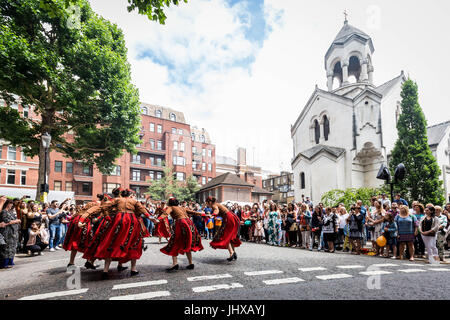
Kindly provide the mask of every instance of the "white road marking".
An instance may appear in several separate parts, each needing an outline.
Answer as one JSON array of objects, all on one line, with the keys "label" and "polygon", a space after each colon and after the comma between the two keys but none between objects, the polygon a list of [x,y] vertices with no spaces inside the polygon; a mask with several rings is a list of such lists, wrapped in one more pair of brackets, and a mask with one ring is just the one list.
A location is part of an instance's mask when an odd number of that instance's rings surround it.
[{"label": "white road marking", "polygon": [[304,281],[306,281],[297,277],[292,277],[294,278],[275,279],[267,280],[262,281],[267,285],[274,285],[291,283],[295,283]]},{"label": "white road marking", "polygon": [[404,263],[402,265],[407,266],[422,267],[426,265],[415,264],[413,263]]},{"label": "white road marking", "polygon": [[450,269],[442,268],[428,268],[428,270],[433,271],[450,271]]},{"label": "white road marking", "polygon": [[364,266],[360,265],[345,265],[341,266],[336,266],[337,268],[344,269],[350,269],[365,268]]},{"label": "white road marking", "polygon": [[324,275],[316,276],[316,278],[323,280],[339,279],[344,278],[350,278],[354,276],[347,274],[330,274],[328,275]]},{"label": "white road marking", "polygon": [[137,282],[133,283],[129,283],[114,285],[112,289],[112,290],[125,289],[139,287],[149,286],[156,285],[167,284],[167,280],[157,280],[155,281]]},{"label": "white road marking", "polygon": [[384,264],[374,264],[370,266],[381,267],[395,267],[400,265],[397,264],[386,263]]},{"label": "white road marking", "polygon": [[110,298],[109,300],[140,300],[149,299],[153,298],[170,296],[171,295],[169,291],[158,291],[154,292],[149,292],[138,294],[127,295],[121,296],[115,296]]},{"label": "white road marking", "polygon": [[265,271],[260,271],[244,272],[245,275],[250,276],[266,275],[269,274],[278,274],[283,273],[283,271],[277,270],[263,270]]},{"label": "white road marking", "polygon": [[82,294],[88,291],[89,290],[88,288],[84,288],[84,289],[73,290],[54,292],[29,296],[23,297],[17,300],[38,300],[52,298],[66,296],[73,295]]},{"label": "white road marking", "polygon": [[309,267],[307,268],[298,268],[299,271],[307,272],[312,271],[320,271],[327,270],[326,268],[322,267]]},{"label": "white road marking", "polygon": [[202,276],[192,277],[188,277],[187,280],[190,281],[195,281],[208,280],[217,279],[230,278],[233,276],[229,274],[217,274],[219,275]]},{"label": "white road marking", "polygon": [[359,272],[361,274],[369,276],[378,275],[388,274],[392,274],[392,272],[380,270],[375,270],[371,271],[367,271]]},{"label": "white road marking", "polygon": [[400,269],[397,271],[406,273],[419,272],[424,272],[427,270],[421,269]]},{"label": "white road marking", "polygon": [[243,285],[242,285],[238,283],[232,283],[231,285],[229,284],[224,284],[209,286],[196,287],[192,288],[193,292],[199,293],[211,291],[220,290],[225,289],[223,290],[230,289],[239,288],[243,288]]}]

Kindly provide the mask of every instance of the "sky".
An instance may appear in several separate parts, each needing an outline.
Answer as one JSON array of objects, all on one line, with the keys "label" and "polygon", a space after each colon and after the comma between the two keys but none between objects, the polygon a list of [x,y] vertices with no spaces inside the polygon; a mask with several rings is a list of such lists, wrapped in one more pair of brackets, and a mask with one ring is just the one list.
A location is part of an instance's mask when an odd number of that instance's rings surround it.
[{"label": "sky", "polygon": [[399,75],[403,69],[419,85],[419,99],[429,125],[450,120],[449,91],[450,64],[448,60],[450,20],[450,1],[388,0],[325,0],[315,1],[293,0],[191,0],[166,10],[167,20],[164,26],[134,12],[127,13],[127,0],[89,0],[95,12],[116,24],[124,31],[133,82],[139,89],[141,101],[175,109],[184,113],[187,123],[206,129],[216,147],[216,154],[236,158],[236,147],[247,147],[247,163],[274,172],[291,169],[293,150],[290,130],[317,85],[326,90],[326,73],[324,67],[324,55],[344,23],[344,10],[347,10],[349,23],[372,36],[375,49],[373,57],[374,73],[374,84],[379,85]]}]

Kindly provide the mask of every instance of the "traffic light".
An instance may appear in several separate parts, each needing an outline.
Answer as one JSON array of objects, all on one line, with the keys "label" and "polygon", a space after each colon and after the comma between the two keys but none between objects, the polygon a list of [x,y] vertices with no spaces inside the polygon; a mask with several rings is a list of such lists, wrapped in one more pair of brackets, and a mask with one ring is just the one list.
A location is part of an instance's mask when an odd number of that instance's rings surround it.
[{"label": "traffic light", "polygon": [[388,168],[383,164],[382,164],[377,175],[377,179],[379,179],[384,180],[389,182],[391,178],[391,176]]},{"label": "traffic light", "polygon": [[47,194],[49,191],[49,185],[47,184],[41,184],[40,187],[40,192],[42,193],[46,192]]},{"label": "traffic light", "polygon": [[395,181],[400,181],[404,179],[406,173],[406,169],[404,165],[401,162],[396,168],[394,174]]}]

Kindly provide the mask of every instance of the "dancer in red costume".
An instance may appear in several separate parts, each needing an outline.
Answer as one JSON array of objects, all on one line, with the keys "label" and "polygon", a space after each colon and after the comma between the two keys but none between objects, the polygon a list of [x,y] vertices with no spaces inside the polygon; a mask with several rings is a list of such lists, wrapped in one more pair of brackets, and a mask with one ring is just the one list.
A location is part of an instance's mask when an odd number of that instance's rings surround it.
[{"label": "dancer in red costume", "polygon": [[168,207],[162,215],[162,217],[167,217],[169,214],[174,220],[175,225],[174,229],[174,233],[169,240],[168,244],[163,248],[159,250],[163,253],[172,256],[173,262],[172,267],[167,269],[167,271],[179,270],[177,258],[179,254],[186,254],[189,264],[186,268],[189,269],[194,269],[194,265],[192,262],[192,252],[196,252],[204,249],[201,243],[201,237],[198,233],[193,223],[187,214],[197,214],[197,212],[187,209],[179,207],[179,202],[174,198],[170,198],[168,202]]},{"label": "dancer in red costume", "polygon": [[109,213],[103,220],[104,223],[98,229],[89,250],[93,258],[105,260],[104,271],[103,269],[102,279],[108,279],[108,273],[110,264],[112,260],[122,263],[131,261],[131,277],[140,273],[136,270],[136,261],[142,256],[142,251],[143,237],[149,234],[142,228],[146,227],[138,220],[141,214],[150,217],[144,206],[136,199],[130,198],[131,190],[124,190],[120,193],[122,197],[113,199],[110,203],[89,209],[80,219],[80,223],[83,224],[85,219],[91,215],[96,214],[102,211]]},{"label": "dancer in red costume", "polygon": [[[67,251],[71,251],[70,260],[67,267],[73,266],[77,252],[81,252],[84,253],[88,247],[89,243],[92,241],[94,234],[93,226],[97,219],[97,217],[93,216],[86,220],[86,222],[82,228],[79,228],[78,224],[81,217],[86,211],[93,207],[98,206],[105,203],[111,199],[107,194],[96,196],[101,200],[99,201],[91,202],[86,204],[82,209],[77,211],[70,221],[63,245],[63,248]],[[84,266],[88,269],[96,269],[97,267],[93,265],[94,260],[92,259],[86,262]]]},{"label": "dancer in red costume", "polygon": [[228,210],[223,204],[217,203],[215,197],[208,197],[206,201],[206,205],[213,210],[213,214],[218,216],[222,218],[222,225],[215,233],[213,241],[210,244],[211,247],[215,249],[228,249],[231,257],[227,258],[228,261],[237,260],[237,255],[235,251],[235,247],[239,247],[241,244],[239,237],[240,225],[240,221],[238,217],[233,213]]},{"label": "dancer in red costume", "polygon": [[166,215],[165,217],[162,216],[167,208],[165,205],[165,201],[162,201],[160,206],[156,209],[155,213],[157,217],[158,223],[156,223],[154,234],[155,236],[159,237],[159,242],[161,245],[161,240],[163,236],[168,242],[170,240],[168,240],[171,236],[171,231],[169,221]]}]

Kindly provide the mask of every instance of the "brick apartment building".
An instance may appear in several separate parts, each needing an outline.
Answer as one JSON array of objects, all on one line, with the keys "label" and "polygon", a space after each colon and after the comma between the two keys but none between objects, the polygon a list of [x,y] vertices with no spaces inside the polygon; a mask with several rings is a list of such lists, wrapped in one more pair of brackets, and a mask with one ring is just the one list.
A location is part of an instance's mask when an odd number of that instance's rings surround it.
[{"label": "brick apartment building", "polygon": [[263,188],[268,191],[273,192],[272,200],[277,203],[284,204],[291,203],[294,199],[294,180],[293,173],[287,172],[282,172],[278,175],[271,175],[266,179],[262,180]]},{"label": "brick apartment building", "polygon": [[[211,143],[208,133],[203,129],[198,129],[187,124],[183,113],[168,108],[142,103],[141,108],[142,112],[140,136],[142,143],[137,146],[138,153],[134,155],[126,153],[117,159],[115,169],[111,175],[104,175],[97,168],[69,158],[65,158],[62,154],[54,151],[50,152],[49,191],[74,191],[76,203],[88,202],[95,198],[97,193],[109,193],[116,187],[120,186],[134,190],[139,197],[143,197],[152,180],[162,179],[164,163],[173,168],[174,176],[180,181],[184,181],[192,174],[202,186],[208,183],[215,175],[215,146]],[[38,158],[25,157],[20,148],[10,147],[6,141],[0,139],[0,188],[26,189],[35,192],[38,176]],[[23,117],[30,117],[37,121],[36,115],[29,109],[17,104],[12,107],[23,113]]]}]

